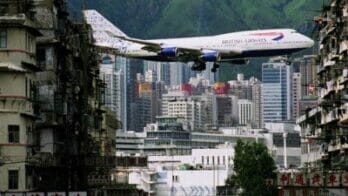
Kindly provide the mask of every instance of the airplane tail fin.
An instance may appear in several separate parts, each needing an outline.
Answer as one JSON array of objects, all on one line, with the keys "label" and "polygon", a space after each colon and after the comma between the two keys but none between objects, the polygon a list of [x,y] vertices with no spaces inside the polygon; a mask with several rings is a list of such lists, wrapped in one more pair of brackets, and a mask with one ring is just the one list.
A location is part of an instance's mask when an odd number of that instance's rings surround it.
[{"label": "airplane tail fin", "polygon": [[96,32],[109,32],[117,36],[122,37],[129,37],[117,27],[114,25],[107,19],[98,12],[99,11],[93,10],[84,10],[83,13],[84,18],[87,23],[87,24],[91,25],[92,30]]}]

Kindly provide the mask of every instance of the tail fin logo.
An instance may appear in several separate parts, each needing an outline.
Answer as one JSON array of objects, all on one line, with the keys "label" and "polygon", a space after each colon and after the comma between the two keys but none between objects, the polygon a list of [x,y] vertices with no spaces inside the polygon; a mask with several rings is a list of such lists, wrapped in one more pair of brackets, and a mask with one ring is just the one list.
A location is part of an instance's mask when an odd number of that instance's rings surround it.
[{"label": "tail fin logo", "polygon": [[258,36],[276,36],[271,40],[275,41],[279,41],[283,39],[284,38],[284,34],[281,32],[267,32],[265,33],[257,33],[251,34],[249,35]]}]

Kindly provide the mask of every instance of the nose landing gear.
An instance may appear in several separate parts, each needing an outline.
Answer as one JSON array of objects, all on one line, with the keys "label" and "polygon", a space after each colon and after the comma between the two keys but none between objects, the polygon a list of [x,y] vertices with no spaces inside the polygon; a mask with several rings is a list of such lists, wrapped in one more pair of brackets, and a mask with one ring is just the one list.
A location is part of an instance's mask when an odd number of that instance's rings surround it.
[{"label": "nose landing gear", "polygon": [[196,63],[195,61],[191,68],[191,70],[196,71],[204,71],[206,68],[206,63],[201,61],[197,61]]},{"label": "nose landing gear", "polygon": [[213,67],[211,70],[214,74],[220,66],[219,64],[215,63],[214,62]]}]

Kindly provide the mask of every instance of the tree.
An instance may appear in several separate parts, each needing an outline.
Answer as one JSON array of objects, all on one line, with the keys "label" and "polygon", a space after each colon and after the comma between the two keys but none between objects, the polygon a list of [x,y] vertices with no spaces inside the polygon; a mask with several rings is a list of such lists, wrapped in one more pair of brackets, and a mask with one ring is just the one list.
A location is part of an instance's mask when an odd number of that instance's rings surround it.
[{"label": "tree", "polygon": [[242,195],[249,196],[261,196],[274,195],[275,191],[275,187],[271,182],[275,182],[276,176],[275,170],[276,168],[275,163],[273,159],[268,152],[267,148],[264,144],[260,143],[252,142],[245,142],[238,140],[235,147],[234,166],[234,174],[229,177],[226,182],[226,184],[235,188],[243,188]]}]

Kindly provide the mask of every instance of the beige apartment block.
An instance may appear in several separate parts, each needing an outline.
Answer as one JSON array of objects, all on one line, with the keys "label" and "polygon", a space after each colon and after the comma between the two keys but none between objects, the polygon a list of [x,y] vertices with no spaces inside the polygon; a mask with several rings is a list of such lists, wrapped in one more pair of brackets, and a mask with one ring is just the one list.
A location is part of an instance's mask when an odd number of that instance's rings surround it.
[{"label": "beige apartment block", "polygon": [[10,4],[1,4],[0,6],[7,8],[8,13],[0,13],[0,154],[0,192],[7,192],[28,191],[34,189],[34,168],[30,161],[32,154],[32,145],[34,141],[34,128],[35,114],[34,109],[36,96],[35,73],[37,69],[35,58],[36,44],[36,38],[39,34],[34,25],[29,17],[29,13],[25,14],[24,9],[21,4],[15,7]]}]

